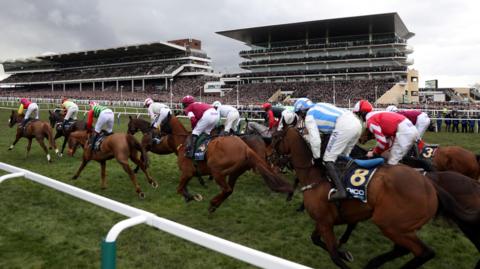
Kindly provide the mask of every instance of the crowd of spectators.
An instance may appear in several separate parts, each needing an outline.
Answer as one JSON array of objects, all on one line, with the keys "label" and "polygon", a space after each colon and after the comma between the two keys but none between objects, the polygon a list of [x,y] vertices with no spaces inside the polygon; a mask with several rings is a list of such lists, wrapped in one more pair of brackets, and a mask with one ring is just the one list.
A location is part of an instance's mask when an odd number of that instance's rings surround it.
[{"label": "crowd of spectators", "polygon": [[348,60],[352,59],[375,58],[398,57],[405,57],[405,52],[378,52],[370,54],[369,53],[359,54],[334,55],[319,56],[315,57],[291,58],[271,59],[259,60],[246,61],[241,63],[242,66],[259,65],[268,64],[294,63],[310,62],[329,61]]},{"label": "crowd of spectators", "polygon": [[359,46],[379,44],[404,43],[407,41],[398,37],[379,38],[375,38],[371,40],[367,38],[363,39],[359,39],[359,37],[349,38],[348,37],[342,40],[335,40],[332,42],[328,42],[324,39],[314,40],[309,40],[309,44],[281,45],[277,47],[257,49],[251,50],[245,50],[240,52],[240,56],[273,52],[280,52],[289,51],[304,50],[345,47]]},{"label": "crowd of spectators", "polygon": [[381,65],[383,66],[367,67],[361,67],[339,68],[331,69],[309,70],[299,70],[287,71],[265,72],[248,72],[229,74],[225,75],[225,77],[238,77],[236,76],[245,77],[264,77],[287,76],[298,76],[309,75],[328,74],[359,73],[382,72],[403,71],[407,71],[407,66],[399,66]]}]

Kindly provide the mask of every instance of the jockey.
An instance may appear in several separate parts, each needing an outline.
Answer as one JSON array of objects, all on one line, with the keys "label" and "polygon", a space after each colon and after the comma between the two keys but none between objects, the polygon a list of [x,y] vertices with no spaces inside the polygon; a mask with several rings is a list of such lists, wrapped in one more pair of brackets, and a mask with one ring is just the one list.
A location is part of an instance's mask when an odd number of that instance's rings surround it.
[{"label": "jockey", "polygon": [[306,138],[310,145],[315,164],[319,163],[321,156],[321,138],[320,133],[327,134],[331,134],[323,156],[323,163],[327,170],[328,177],[335,183],[336,191],[328,198],[332,201],[346,198],[347,196],[345,188],[341,179],[336,171],[335,162],[340,154],[349,155],[360,136],[362,131],[362,125],[358,118],[351,112],[337,107],[331,104],[325,103],[320,103],[314,104],[307,98],[299,98],[294,105],[294,110],[300,117],[304,119],[305,127],[308,131]]},{"label": "jockey", "polygon": [[102,130],[106,130],[107,134],[111,134],[113,130],[114,120],[114,114],[112,110],[104,106],[102,106],[95,102],[90,102],[90,110],[88,111],[87,126],[87,130],[91,130],[94,118],[97,118],[97,121],[95,125],[94,132],[91,138],[91,150],[93,150],[96,141],[98,137]]},{"label": "jockey", "polygon": [[159,127],[159,126],[162,122],[171,112],[170,108],[166,105],[158,102],[154,102],[151,98],[147,98],[144,102],[144,107],[146,107],[151,120],[151,127],[155,129]]},{"label": "jockey", "polygon": [[208,104],[199,102],[195,102],[194,97],[188,95],[182,98],[182,104],[184,108],[184,113],[190,118],[192,129],[192,137],[186,147],[186,157],[192,158],[194,153],[194,149],[198,136],[203,133],[210,135],[211,130],[215,127],[219,119],[219,113],[213,107]]},{"label": "jockey", "polygon": [[281,118],[281,112],[285,109],[278,107],[272,108],[272,105],[269,103],[264,103],[262,106],[262,107],[266,113],[266,122],[268,122],[268,127],[270,131],[274,130],[278,125],[279,124],[278,119]]},{"label": "jockey", "polygon": [[420,138],[422,138],[424,134],[430,125],[431,120],[427,114],[418,110],[405,110],[399,111],[397,107],[393,105],[386,107],[386,111],[393,112],[400,114],[406,117],[407,118],[414,124],[418,131]]},{"label": "jockey", "polygon": [[25,98],[21,98],[19,107],[18,112],[19,116],[24,114],[24,110],[26,109],[25,115],[20,125],[20,127],[25,127],[25,126],[30,119],[30,117],[34,112],[35,114],[34,118],[37,120],[39,119],[39,110],[38,105]]},{"label": "jockey", "polygon": [[366,124],[367,128],[375,137],[377,141],[377,144],[375,148],[367,153],[367,157],[373,157],[374,153],[379,155],[391,147],[390,154],[388,160],[388,164],[393,165],[397,164],[407,153],[419,138],[419,135],[417,130],[410,120],[404,116],[396,113],[383,111],[379,111],[375,112],[371,112],[366,115]]},{"label": "jockey", "polygon": [[211,105],[219,112],[220,116],[226,118],[225,125],[225,127],[221,134],[226,133],[233,133],[237,132],[239,123],[240,121],[240,115],[237,109],[232,106],[228,105],[223,105],[218,101],[216,101]]},{"label": "jockey", "polygon": [[78,106],[72,101],[67,98],[63,98],[62,101],[62,107],[66,112],[63,123],[62,124],[62,129],[64,129],[66,123],[68,123],[70,119],[75,120],[77,119],[78,110]]}]

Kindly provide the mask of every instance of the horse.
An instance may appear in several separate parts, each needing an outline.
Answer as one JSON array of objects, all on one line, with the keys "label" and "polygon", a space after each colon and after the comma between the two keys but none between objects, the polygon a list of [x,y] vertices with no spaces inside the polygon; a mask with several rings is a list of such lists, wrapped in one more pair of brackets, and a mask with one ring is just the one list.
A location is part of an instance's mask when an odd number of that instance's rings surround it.
[{"label": "horse", "polygon": [[[479,181],[480,175],[480,155],[477,155],[470,151],[459,146],[439,146],[433,155],[433,152],[429,152],[427,157],[432,157],[432,163],[437,171],[455,171],[474,179]],[[374,135],[366,129],[362,134],[359,140],[359,143],[364,144],[369,140],[374,139]]]},{"label": "horse", "polygon": [[[158,186],[157,182],[152,178],[147,169],[148,164],[145,157],[146,153],[134,136],[129,134],[115,133],[107,136],[102,143],[99,150],[91,152],[90,145],[87,143],[88,139],[88,134],[86,130],[81,131],[76,131],[71,133],[68,140],[68,154],[72,156],[77,145],[82,145],[84,148],[82,162],[72,179],[77,179],[82,171],[90,160],[94,160],[100,163],[101,169],[101,188],[104,189],[107,187],[106,178],[106,161],[115,158],[120,164],[124,170],[129,176],[139,197],[142,199],[146,196],[141,190],[136,178],[135,174],[130,167],[128,163],[128,159],[132,160],[144,173],[149,183],[153,188],[157,188]],[[138,151],[141,154],[139,159],[137,155]]]},{"label": "horse", "polygon": [[51,127],[56,129],[56,133],[54,139],[55,140],[63,136],[64,136],[64,140],[62,146],[59,156],[62,156],[69,136],[72,132],[80,130],[86,130],[86,122],[82,120],[78,120],[73,123],[69,129],[65,130],[59,127],[63,124],[64,117],[58,108],[53,111],[48,110],[49,114],[49,118],[50,124]]},{"label": "horse", "polygon": [[[358,200],[345,200],[334,203],[328,202],[328,194],[331,188],[330,184],[326,179],[324,170],[312,165],[312,155],[307,144],[297,129],[288,127],[274,135],[273,142],[274,154],[287,155],[303,187],[304,201],[305,207],[311,218],[316,222],[314,230],[311,235],[311,239],[314,244],[323,248],[329,252],[331,260],[340,268],[349,268],[343,260],[351,260],[346,251],[340,250],[332,228],[336,225],[345,224],[353,227],[358,222],[370,219],[377,225],[384,235],[394,243],[394,249],[370,260],[365,268],[376,268],[391,260],[405,255],[411,252],[415,256],[403,266],[405,268],[417,268],[431,259],[435,256],[435,252],[417,237],[416,232],[436,215],[440,205],[449,215],[458,219],[465,223],[478,223],[480,219],[480,211],[470,212],[455,202],[455,200],[433,182],[412,168],[401,164],[392,166],[386,165],[378,167],[369,184],[368,191],[368,200],[366,204]],[[325,242],[321,240],[322,236]]]},{"label": "horse", "polygon": [[[170,135],[173,139],[169,141],[171,147],[177,149],[177,163],[181,171],[180,182],[177,189],[177,193],[181,194],[187,203],[193,199],[198,200],[202,198],[198,195],[192,195],[188,192],[187,185],[190,179],[196,175],[212,175],[215,181],[221,187],[221,192],[210,201],[209,212],[213,213],[222,203],[226,199],[232,194],[237,179],[246,171],[250,169],[256,170],[263,178],[268,187],[273,191],[292,194],[293,188],[278,175],[274,173],[264,159],[256,154],[243,140],[236,136],[222,136],[214,138],[209,143],[207,148],[205,161],[195,161],[185,157],[185,140],[191,135],[174,115],[170,115],[161,123],[161,131],[165,134]],[[228,183],[226,179],[228,175]]]},{"label": "horse", "polygon": [[[28,138],[27,151],[27,157],[30,151],[33,137],[35,138],[45,152],[48,162],[51,162],[51,157],[47,148],[44,142],[44,138],[47,138],[49,145],[49,149],[54,149],[57,154],[58,152],[55,142],[50,128],[47,122],[42,121],[38,120],[31,120],[24,128],[19,126],[17,128],[16,133],[16,137],[13,143],[10,145],[9,150],[12,150],[18,141],[23,137]],[[25,115],[20,115],[14,110],[12,110],[9,120],[9,127],[12,128],[16,124],[21,123]]]}]

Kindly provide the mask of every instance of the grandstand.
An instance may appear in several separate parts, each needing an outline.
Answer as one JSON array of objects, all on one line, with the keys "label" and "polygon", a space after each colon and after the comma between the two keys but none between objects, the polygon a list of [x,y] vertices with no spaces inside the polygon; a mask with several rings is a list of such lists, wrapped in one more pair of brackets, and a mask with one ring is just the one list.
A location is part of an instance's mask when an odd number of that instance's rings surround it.
[{"label": "grandstand", "polygon": [[8,60],[1,62],[6,73],[11,75],[2,81],[3,86],[2,95],[26,95],[32,97],[54,98],[65,95],[71,97],[81,99],[89,99],[93,96],[97,99],[107,99],[140,100],[147,95],[153,95],[158,99],[166,102],[182,98],[176,94],[170,97],[172,87],[177,89],[180,95],[183,88],[188,87],[188,92],[200,90],[205,82],[215,77],[211,65],[211,60],[201,48],[201,41],[193,39],[181,39],[165,42],[158,42],[84,51],[56,54],[50,54],[24,59]]},{"label": "grandstand", "polygon": [[[406,43],[414,34],[409,31],[397,13],[381,14],[265,26],[217,32],[219,34],[245,43],[251,49],[240,52],[240,56],[246,60],[239,65],[248,72],[230,74],[226,74],[222,80],[228,86],[235,87],[235,83],[258,85],[249,87],[256,93],[267,84],[276,83],[279,91],[293,92],[293,97],[308,96],[317,101],[329,101],[345,105],[361,98],[388,103],[418,102],[418,73],[408,71],[408,66],[414,63],[408,56],[414,50]],[[394,91],[385,95],[390,90]]]}]

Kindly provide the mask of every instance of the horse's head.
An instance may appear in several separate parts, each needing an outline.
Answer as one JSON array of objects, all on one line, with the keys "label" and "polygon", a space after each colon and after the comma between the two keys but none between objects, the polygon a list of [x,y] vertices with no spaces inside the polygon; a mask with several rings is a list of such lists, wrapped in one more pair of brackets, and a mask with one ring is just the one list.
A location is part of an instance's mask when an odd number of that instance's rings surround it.
[{"label": "horse's head", "polygon": [[11,113],[9,120],[9,125],[7,125],[11,128],[16,124],[21,122],[23,120],[23,116],[18,114],[15,110],[12,110]]},{"label": "horse's head", "polygon": [[81,130],[83,131],[77,131],[73,132],[69,135],[68,142],[68,154],[71,156],[73,156],[75,152],[77,147],[80,146],[84,147],[87,141],[88,135],[86,130]]},{"label": "horse's head", "polygon": [[374,139],[374,134],[369,131],[368,128],[365,128],[359,139],[359,143],[364,144],[370,140]]},{"label": "horse's head", "polygon": [[57,123],[63,121],[63,116],[61,114],[60,109],[56,109],[53,111],[48,110],[49,114],[49,121],[52,128],[54,128]]},{"label": "horse's head", "polygon": [[127,133],[133,135],[137,132],[139,131],[139,129],[137,125],[136,123],[135,125],[135,119],[130,116],[129,115],[129,119]]},{"label": "horse's head", "polygon": [[175,117],[172,116],[170,112],[164,120],[160,123],[161,133],[162,136],[172,134],[173,130],[172,128],[172,124],[171,122]]}]

